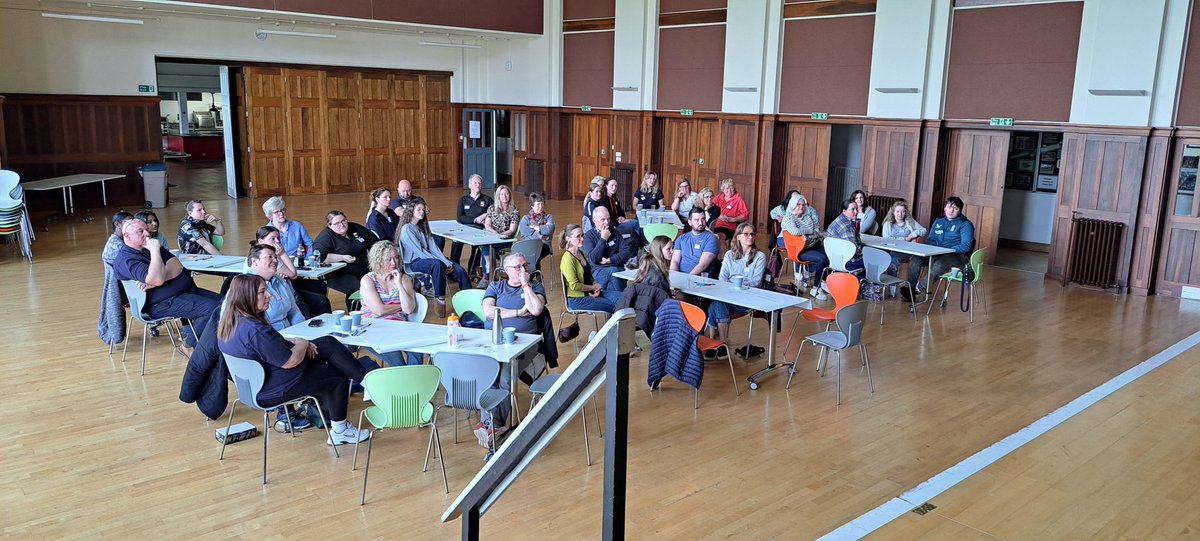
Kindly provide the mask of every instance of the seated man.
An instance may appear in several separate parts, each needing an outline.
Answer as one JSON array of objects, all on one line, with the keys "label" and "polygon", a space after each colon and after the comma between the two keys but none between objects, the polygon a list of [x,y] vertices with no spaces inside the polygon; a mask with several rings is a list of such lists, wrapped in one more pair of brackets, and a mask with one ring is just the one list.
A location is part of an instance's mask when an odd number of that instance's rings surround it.
[{"label": "seated man", "polygon": [[212,242],[212,235],[225,235],[225,230],[221,219],[206,212],[203,201],[192,199],[185,206],[186,215],[178,228],[177,237],[181,252],[185,254],[204,254],[221,255],[219,251]]},{"label": "seated man", "polygon": [[[479,174],[472,174],[468,180],[469,192],[461,197],[456,208],[456,221],[461,224],[480,229],[484,227],[487,211],[494,203],[493,199],[482,192],[483,179]],[[452,243],[450,260],[456,263],[460,260],[463,244],[456,241]],[[477,257],[478,247],[473,246],[467,268],[471,271],[471,264]]]},{"label": "seated man", "polygon": [[[503,326],[515,328],[517,333],[541,333],[538,322],[546,307],[546,295],[542,284],[530,284],[529,265],[525,257],[518,253],[513,253],[504,258],[503,265],[506,279],[491,283],[486,290],[483,302],[486,329],[491,329],[495,313],[499,311]],[[493,430],[498,437],[502,432],[511,408],[510,402],[506,400],[492,412],[481,412],[481,421],[474,429],[481,446],[489,449]],[[531,349],[515,360],[518,372],[528,372],[539,349]],[[499,389],[511,390],[511,367],[503,365],[499,377]],[[534,374],[539,374],[542,369],[535,367]]]},{"label": "seated man", "polygon": [[112,267],[117,280],[135,280],[146,295],[145,314],[153,318],[176,317],[190,319],[191,332],[180,349],[189,358],[199,336],[220,300],[220,296],[213,292],[197,288],[189,273],[185,272],[179,260],[163,247],[157,239],[149,238],[146,224],[138,220],[128,220],[122,226],[122,243]]},{"label": "seated man", "polygon": [[620,291],[624,289],[623,281],[611,277],[613,273],[621,271],[626,263],[636,255],[636,245],[627,239],[611,224],[609,210],[604,207],[597,207],[593,214],[595,228],[585,234],[583,248],[591,266],[593,278],[602,289],[613,291]]},{"label": "seated man", "polygon": [[864,269],[861,250],[863,245],[859,236],[857,221],[859,210],[857,202],[853,199],[846,199],[843,203],[843,210],[829,225],[826,232],[826,238],[838,238],[852,242],[855,246],[855,254],[846,264],[846,269],[850,271]]},{"label": "seated man", "polygon": [[[936,219],[929,229],[928,239],[924,242],[928,245],[954,249],[955,253],[934,257],[928,275],[933,278],[939,277],[951,267],[962,267],[966,265],[975,242],[973,223],[960,213],[964,206],[962,199],[953,196],[947,199],[944,208],[944,216]],[[916,285],[919,291],[925,290],[919,281],[921,268],[925,263],[925,258],[912,257],[909,261],[908,278],[909,282]]]},{"label": "seated man", "polygon": [[704,209],[693,207],[689,213],[688,220],[691,230],[680,235],[676,240],[671,262],[671,270],[685,272],[694,275],[701,275],[708,276],[709,267],[717,259],[718,243],[716,235],[706,229],[706,217]]}]

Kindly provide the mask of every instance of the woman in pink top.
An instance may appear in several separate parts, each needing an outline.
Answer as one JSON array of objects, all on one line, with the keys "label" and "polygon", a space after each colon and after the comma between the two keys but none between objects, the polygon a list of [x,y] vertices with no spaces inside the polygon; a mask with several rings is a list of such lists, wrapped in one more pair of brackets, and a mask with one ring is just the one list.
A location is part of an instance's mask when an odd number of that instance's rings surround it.
[{"label": "woman in pink top", "polygon": [[747,204],[735,188],[734,181],[729,177],[720,182],[721,193],[714,198],[713,203],[720,208],[720,214],[713,227],[714,231],[722,235],[726,242],[730,241],[738,224],[747,221],[749,213]]}]

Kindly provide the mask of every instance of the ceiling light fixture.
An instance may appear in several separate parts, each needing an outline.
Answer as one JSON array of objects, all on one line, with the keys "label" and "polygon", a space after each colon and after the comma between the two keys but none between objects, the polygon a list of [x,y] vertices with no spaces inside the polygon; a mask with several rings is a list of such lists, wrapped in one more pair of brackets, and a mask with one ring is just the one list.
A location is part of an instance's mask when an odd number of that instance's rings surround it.
[{"label": "ceiling light fixture", "polygon": [[417,43],[422,46],[451,48],[466,49],[481,49],[482,46],[473,44],[442,42],[420,41]]},{"label": "ceiling light fixture", "polygon": [[919,93],[919,89],[914,87],[875,87],[874,90],[880,93],[889,94],[914,94]]},{"label": "ceiling light fixture", "polygon": [[41,16],[47,18],[74,20],[82,21],[116,23],[141,25],[145,22],[141,19],[93,16],[59,13],[42,12]]},{"label": "ceiling light fixture", "polygon": [[258,29],[255,32],[255,37],[260,40],[265,40],[268,35],[276,35],[300,37],[306,37],[328,39],[334,39],[338,36],[334,34],[294,31],[288,30]]},{"label": "ceiling light fixture", "polygon": [[1126,97],[1147,96],[1148,92],[1144,90],[1116,89],[1088,89],[1089,93],[1096,96],[1122,96]]}]

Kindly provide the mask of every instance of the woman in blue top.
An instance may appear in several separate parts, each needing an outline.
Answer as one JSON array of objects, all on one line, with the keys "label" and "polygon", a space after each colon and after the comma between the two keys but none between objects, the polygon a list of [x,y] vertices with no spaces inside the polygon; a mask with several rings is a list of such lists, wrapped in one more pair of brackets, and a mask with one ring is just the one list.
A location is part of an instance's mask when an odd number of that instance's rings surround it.
[{"label": "woman in blue top", "polygon": [[255,398],[261,406],[273,406],[308,395],[316,396],[328,410],[331,421],[329,445],[338,445],[363,441],[370,437],[370,431],[360,432],[346,421],[349,388],[347,375],[332,364],[315,361],[316,347],[304,339],[287,340],[266,322],[263,315],[270,304],[271,297],[264,280],[256,275],[233,276],[227,298],[227,305],[217,329],[218,348],[222,353],[259,362],[265,370],[265,382]]},{"label": "woman in blue top", "polygon": [[268,225],[272,226],[279,230],[281,243],[288,256],[295,257],[302,246],[306,249],[312,248],[313,241],[301,223],[294,220],[286,219],[286,207],[282,197],[274,196],[265,201],[262,206],[263,211],[268,220]]}]

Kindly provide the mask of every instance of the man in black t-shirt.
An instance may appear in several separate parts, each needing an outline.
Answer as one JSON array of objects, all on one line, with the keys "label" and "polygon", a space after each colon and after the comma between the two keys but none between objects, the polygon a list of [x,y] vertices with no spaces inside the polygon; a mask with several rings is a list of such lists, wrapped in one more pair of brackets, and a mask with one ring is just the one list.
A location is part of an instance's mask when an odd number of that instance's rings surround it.
[{"label": "man in black t-shirt", "polygon": [[[493,199],[489,196],[482,193],[482,176],[473,173],[468,180],[469,193],[461,197],[456,208],[456,220],[461,224],[482,229],[487,209],[493,205]],[[463,245],[459,242],[453,242],[450,258],[454,262],[459,262]],[[472,247],[471,261],[475,260],[478,247]]]}]

